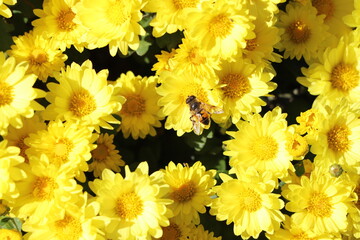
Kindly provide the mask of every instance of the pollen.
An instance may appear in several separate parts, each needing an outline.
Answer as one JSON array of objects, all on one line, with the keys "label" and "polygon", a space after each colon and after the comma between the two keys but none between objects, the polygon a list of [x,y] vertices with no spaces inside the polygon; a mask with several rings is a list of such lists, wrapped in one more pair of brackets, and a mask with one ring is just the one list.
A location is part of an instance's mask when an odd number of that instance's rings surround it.
[{"label": "pollen", "polygon": [[109,150],[107,146],[104,144],[98,144],[96,148],[92,151],[91,150],[92,158],[96,161],[101,162],[105,161],[109,154]]},{"label": "pollen", "polygon": [[310,200],[309,200],[307,209],[309,213],[310,213],[317,217],[330,217],[332,213],[332,207],[328,197],[323,193],[315,191],[311,195]]},{"label": "pollen", "polygon": [[74,16],[75,18],[75,14],[70,8],[66,10],[62,10],[59,14],[57,18],[58,28],[63,31],[72,31],[76,26],[77,25],[73,22]]},{"label": "pollen", "polygon": [[48,58],[47,54],[44,50],[40,49],[33,49],[29,57],[29,61],[31,65],[39,66],[47,62],[48,62]]},{"label": "pollen", "polygon": [[261,196],[256,192],[252,189],[248,188],[244,190],[239,197],[239,207],[249,212],[254,212],[261,208],[262,204]]},{"label": "pollen", "polygon": [[126,96],[126,101],[123,105],[121,110],[121,114],[124,114],[130,116],[138,117],[142,115],[145,112],[146,108],[146,103],[145,99],[141,96],[137,94],[133,94],[133,95]]},{"label": "pollen", "polygon": [[181,238],[182,234],[182,233],[178,225],[174,223],[171,223],[169,226],[165,227],[162,228],[163,232],[163,234],[161,238],[158,239],[160,240],[179,240]]},{"label": "pollen", "polygon": [[55,222],[55,227],[57,231],[57,236],[59,240],[74,240],[79,239],[80,235],[81,237],[82,229],[81,224],[78,219],[75,218],[70,215],[66,214],[64,218]]},{"label": "pollen", "polygon": [[335,8],[333,0],[312,0],[312,4],[317,10],[317,14],[319,15],[324,14],[325,16],[325,21],[326,21],[332,18],[334,14]]},{"label": "pollen", "polygon": [[173,0],[173,3],[175,7],[177,10],[181,10],[185,8],[195,8],[196,6],[199,2],[199,0]]},{"label": "pollen", "polygon": [[255,158],[260,160],[263,161],[271,160],[275,158],[278,152],[278,143],[272,137],[268,136],[261,136],[254,141],[253,141],[250,147],[251,152]]},{"label": "pollen", "polygon": [[4,82],[0,82],[0,107],[11,104],[13,101],[13,87],[8,85],[8,84]]},{"label": "pollen", "polygon": [[223,38],[227,37],[230,33],[233,27],[233,20],[224,14],[219,14],[212,19],[209,24],[209,31],[212,36],[216,38],[218,37]]},{"label": "pollen", "polygon": [[327,139],[328,145],[330,149],[336,152],[343,153],[349,150],[351,142],[348,138],[348,137],[351,133],[347,126],[343,125],[336,125],[330,129],[327,134]]},{"label": "pollen", "polygon": [[296,44],[301,44],[307,42],[311,35],[311,31],[310,30],[306,24],[300,20],[298,20],[294,22],[287,27],[286,31],[289,36],[291,41]]},{"label": "pollen", "polygon": [[206,59],[206,58],[199,53],[199,49],[197,48],[193,48],[189,51],[188,56],[188,61],[192,63],[194,65],[200,65],[205,63]]},{"label": "pollen", "polygon": [[88,90],[81,88],[76,93],[75,91],[70,99],[69,108],[69,110],[77,117],[82,117],[86,116],[90,114],[95,110],[96,110],[96,103],[93,96],[88,92]]},{"label": "pollen", "polygon": [[140,197],[134,192],[128,192],[120,195],[117,200],[115,208],[115,211],[118,216],[123,219],[130,220],[134,219],[138,216],[143,212],[143,203]]},{"label": "pollen", "polygon": [[346,64],[341,62],[334,67],[331,73],[331,77],[330,81],[333,88],[337,89],[343,92],[347,92],[358,86],[359,82],[359,73],[355,66],[351,64]]},{"label": "pollen", "polygon": [[70,152],[71,152],[74,147],[74,145],[72,141],[67,138],[60,138],[57,142],[54,147],[53,153],[54,155],[52,160],[50,161],[56,161],[55,164],[60,165],[68,161],[68,157]]},{"label": "pollen", "polygon": [[48,200],[52,199],[54,191],[57,187],[57,185],[54,179],[50,177],[44,176],[46,177],[37,177],[34,182],[33,185],[33,189],[32,193],[34,197],[41,201]]},{"label": "pollen", "polygon": [[191,200],[196,193],[196,186],[192,181],[188,181],[177,188],[174,188],[172,193],[171,194],[171,198],[175,201],[181,203],[187,202]]},{"label": "pollen", "polygon": [[241,74],[231,73],[232,74],[228,74],[225,76],[220,80],[220,84],[225,86],[221,88],[225,97],[232,98],[240,98],[242,97],[249,92],[250,92],[251,86],[249,80]]},{"label": "pollen", "polygon": [[247,40],[246,41],[246,45],[245,50],[252,51],[256,49],[259,45],[257,42],[257,39],[255,38]]},{"label": "pollen", "polygon": [[123,0],[117,0],[109,7],[107,11],[107,15],[109,22],[115,25],[120,26],[131,18],[131,6],[127,1]]}]

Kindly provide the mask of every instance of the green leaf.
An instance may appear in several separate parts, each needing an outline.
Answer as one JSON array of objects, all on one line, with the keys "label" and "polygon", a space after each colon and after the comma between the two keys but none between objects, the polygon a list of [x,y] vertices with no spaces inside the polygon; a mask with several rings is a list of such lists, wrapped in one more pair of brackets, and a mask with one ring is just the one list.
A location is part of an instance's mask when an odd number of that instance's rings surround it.
[{"label": "green leaf", "polygon": [[181,42],[182,42],[182,38],[184,37],[183,33],[180,31],[178,31],[172,34],[166,34],[159,38],[156,38],[156,42],[160,49],[168,49],[166,50],[171,51],[171,49],[176,49]]},{"label": "green leaf", "polygon": [[0,228],[5,229],[14,229],[20,232],[21,232],[22,224],[22,222],[17,218],[13,218],[6,216],[1,216],[0,219]]},{"label": "green leaf", "polygon": [[9,49],[10,49],[11,44],[13,43],[11,34],[9,33],[14,30],[14,26],[13,25],[6,22],[4,18],[0,18],[0,51],[5,51]]}]

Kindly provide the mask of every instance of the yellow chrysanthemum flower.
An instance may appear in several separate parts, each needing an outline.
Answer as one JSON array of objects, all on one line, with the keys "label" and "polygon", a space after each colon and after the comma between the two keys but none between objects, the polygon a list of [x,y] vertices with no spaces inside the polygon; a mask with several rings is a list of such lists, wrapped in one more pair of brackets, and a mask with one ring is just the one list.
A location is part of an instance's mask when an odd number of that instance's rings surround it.
[{"label": "yellow chrysanthemum flower", "polygon": [[15,5],[17,2],[17,0],[1,0],[0,3],[0,15],[5,17],[6,18],[10,18],[12,16],[12,12],[11,11],[5,4],[10,5]]},{"label": "yellow chrysanthemum flower", "polygon": [[22,228],[26,233],[23,238],[30,240],[47,239],[57,240],[70,239],[88,240],[103,239],[100,235],[99,227],[102,225],[99,217],[96,217],[99,211],[99,204],[96,202],[89,202],[87,199],[87,193],[79,194],[79,200],[75,203],[67,203],[66,205],[62,206],[65,211],[60,214],[52,214],[49,218],[46,224],[29,224],[26,220],[22,227]]},{"label": "yellow chrysanthemum flower", "polygon": [[114,0],[105,0],[101,1],[89,0],[82,0],[76,6],[77,11],[76,15],[83,25],[88,28],[87,37],[86,41],[88,44],[87,48],[91,49],[104,47],[104,46],[109,45],[110,54],[114,57],[119,49],[123,55],[127,55],[129,47],[135,51],[139,45],[139,35],[145,35],[145,31],[138,22],[142,19],[142,14],[141,10],[145,2],[141,0],[122,1]]},{"label": "yellow chrysanthemum flower", "polygon": [[304,5],[295,2],[291,2],[286,5],[286,12],[281,11],[279,15],[279,20],[277,24],[281,32],[281,40],[276,47],[281,51],[284,51],[284,58],[296,59],[300,60],[302,56],[307,61],[311,61],[317,57],[324,47],[324,42],[327,38],[327,27],[324,23],[324,15],[317,15],[316,9],[308,3]]},{"label": "yellow chrysanthemum flower", "polygon": [[329,26],[329,32],[333,34],[339,38],[347,34],[351,31],[351,28],[347,26],[344,22],[343,18],[348,15],[351,14],[354,9],[354,0],[311,0],[312,5],[316,8],[317,14],[325,16],[324,23]]},{"label": "yellow chrysanthemum flower", "polygon": [[19,156],[20,150],[19,148],[12,146],[8,146],[8,141],[4,140],[0,142],[0,177],[1,175],[0,182],[0,199],[9,198],[14,198],[18,196],[18,192],[14,181],[20,180],[26,176],[24,174],[19,167],[20,164],[24,162],[24,157]]},{"label": "yellow chrysanthemum flower", "polygon": [[261,112],[261,107],[267,104],[260,98],[265,96],[276,88],[277,84],[269,81],[273,78],[273,74],[267,72],[246,60],[240,58],[235,62],[230,62],[224,61],[220,66],[221,70],[217,71],[216,73],[219,79],[217,87],[220,89],[220,96],[223,102],[223,109],[224,113],[214,115],[213,117],[215,121],[223,123],[228,121],[231,118],[232,123],[236,123],[240,121],[241,117],[248,114],[257,113]]},{"label": "yellow chrysanthemum flower", "polygon": [[296,117],[296,122],[297,120],[298,124],[295,131],[301,135],[308,134],[305,136],[311,136],[312,138],[316,138],[317,134],[317,132],[324,119],[322,113],[317,109],[312,108],[310,109],[300,113],[300,116]]},{"label": "yellow chrysanthemum flower", "polygon": [[[158,94],[162,96],[157,103],[162,107],[162,114],[167,117],[165,124],[165,129],[174,129],[177,133],[178,136],[182,136],[186,132],[192,132],[192,122],[190,119],[191,115],[189,105],[185,103],[187,98],[192,95],[196,97],[198,101],[211,105],[219,107],[219,95],[218,91],[214,90],[215,84],[213,79],[197,78],[187,72],[179,75],[175,72],[164,72],[160,77],[161,86],[157,88]],[[205,128],[210,126],[201,126]]]},{"label": "yellow chrysanthemum flower", "polygon": [[288,152],[292,155],[294,160],[302,160],[308,152],[309,150],[309,146],[307,141],[305,137],[302,136],[298,133],[296,133],[296,126],[290,126],[288,127],[287,136],[287,148]]},{"label": "yellow chrysanthemum flower", "polygon": [[287,142],[286,138],[287,128],[286,114],[280,112],[282,110],[278,107],[271,111],[266,113],[262,118],[260,114],[248,115],[248,121],[240,121],[237,125],[238,131],[227,132],[233,139],[225,141],[226,149],[224,155],[230,156],[230,166],[234,167],[239,166],[248,167],[252,166],[261,173],[266,172],[271,173],[274,178],[282,178],[288,176],[288,170],[294,171],[294,166],[290,163],[293,158],[287,150]]},{"label": "yellow chrysanthemum flower", "polygon": [[186,14],[189,9],[197,9],[204,0],[179,1],[177,0],[165,0],[161,1],[155,0],[148,0],[146,4],[142,10],[148,12],[152,12],[156,13],[155,17],[151,20],[150,25],[153,27],[152,34],[155,37],[160,37],[166,33],[172,34],[178,30],[183,30],[186,24],[187,18],[187,14]]},{"label": "yellow chrysanthemum flower", "polygon": [[34,32],[30,32],[18,37],[13,37],[14,45],[11,46],[11,50],[7,51],[7,53],[15,58],[18,63],[24,61],[29,63],[29,68],[27,69],[27,73],[34,73],[41,81],[45,82],[49,76],[54,77],[55,72],[59,72],[65,65],[64,63],[68,57],[59,49],[58,41],[57,43],[53,38],[46,38],[42,35],[35,34]]},{"label": "yellow chrysanthemum flower", "polygon": [[130,71],[125,74],[121,74],[114,84],[114,96],[122,96],[127,100],[123,103],[121,111],[117,113],[121,118],[121,124],[119,129],[127,139],[131,134],[132,139],[144,138],[148,135],[152,136],[156,135],[155,127],[161,127],[161,121],[164,117],[160,117],[160,107],[156,104],[160,97],[156,91],[157,77],[146,77],[136,76]]},{"label": "yellow chrysanthemum flower", "polygon": [[216,216],[217,220],[222,221],[226,220],[226,224],[234,223],[234,231],[235,235],[241,235],[242,239],[247,239],[251,237],[258,238],[259,234],[263,231],[271,234],[276,230],[280,228],[280,223],[284,220],[284,216],[280,211],[284,205],[283,201],[279,199],[280,195],[272,193],[276,184],[275,180],[271,180],[271,174],[266,173],[260,174],[253,167],[249,167],[246,171],[240,168],[234,168],[229,172],[237,174],[235,179],[225,174],[219,174],[223,182],[220,186],[215,187],[214,192],[215,190],[217,197],[211,206],[210,213]]},{"label": "yellow chrysanthemum flower", "polygon": [[29,136],[25,141],[25,144],[29,146],[25,153],[29,156],[30,163],[32,166],[37,164],[41,155],[46,154],[49,159],[49,163],[57,167],[61,171],[66,172],[71,177],[76,176],[80,181],[85,182],[85,177],[83,171],[88,171],[88,166],[86,162],[92,157],[90,151],[96,147],[92,144],[96,138],[91,129],[85,126],[70,122],[63,123],[59,121],[51,121],[48,125],[46,130],[41,130]]},{"label": "yellow chrysanthemum flower", "polygon": [[46,128],[46,123],[39,118],[39,114],[35,114],[32,118],[27,119],[23,119],[23,125],[22,127],[18,129],[11,126],[9,126],[8,130],[8,134],[3,138],[9,141],[8,142],[9,146],[14,146],[19,147],[20,151],[19,155],[23,157],[25,159],[25,163],[29,163],[29,158],[27,154],[26,155],[26,151],[29,147],[29,146],[25,144],[25,140],[29,137],[31,133],[35,133],[38,131],[47,129]]},{"label": "yellow chrysanthemum flower", "polygon": [[21,117],[30,118],[34,115],[34,110],[43,110],[43,107],[34,100],[34,99],[42,97],[46,94],[42,91],[33,87],[36,80],[36,76],[32,74],[26,74],[29,65],[25,62],[17,64],[15,58],[11,57],[6,59],[4,53],[0,51],[0,135],[6,135],[8,126],[10,125],[16,128],[22,128],[22,122]]},{"label": "yellow chrysanthemum flower", "polygon": [[202,43],[194,40],[190,40],[186,38],[182,38],[182,42],[176,50],[176,54],[174,56],[171,60],[174,64],[171,70],[176,70],[181,74],[184,72],[189,72],[190,74],[200,78],[210,78],[215,76],[214,70],[220,70],[219,66],[220,62],[218,57],[208,56],[207,51],[202,48]]},{"label": "yellow chrysanthemum flower", "polygon": [[96,200],[100,205],[100,216],[108,217],[109,221],[104,230],[107,238],[114,239],[125,239],[129,240],[142,239],[147,239],[151,237],[158,238],[163,235],[162,226],[169,226],[169,217],[171,217],[171,213],[167,206],[172,200],[164,198],[170,188],[164,184],[157,183],[152,177],[148,175],[148,166],[146,162],[141,162],[134,172],[130,171],[128,166],[125,166],[125,179],[119,174],[114,173],[107,168],[103,171],[101,180],[96,179],[88,184],[96,196]]},{"label": "yellow chrysanthemum flower", "polygon": [[125,162],[122,160],[118,150],[116,150],[116,146],[113,143],[114,135],[110,135],[106,133],[104,134],[100,134],[96,142],[96,148],[91,151],[92,161],[89,165],[89,172],[93,172],[95,177],[100,177],[103,170],[106,168],[110,169],[115,172],[120,172],[119,166],[124,166]]},{"label": "yellow chrysanthemum flower", "polygon": [[285,220],[283,226],[285,228],[281,228],[274,232],[274,234],[266,234],[269,240],[290,240],[288,239],[297,240],[330,240],[328,239],[336,240],[340,240],[340,234],[335,234],[338,236],[333,236],[335,235],[326,233],[324,234],[314,234],[311,230],[307,230],[305,231],[298,226],[299,225],[292,224],[291,218],[289,216],[285,215]]},{"label": "yellow chrysanthemum flower", "polygon": [[223,59],[229,59],[242,52],[240,50],[246,47],[246,38],[251,39],[255,37],[255,34],[250,32],[254,27],[250,21],[251,17],[248,13],[246,6],[241,4],[237,4],[237,2],[233,0],[229,1],[225,0],[219,0],[214,2],[210,1],[204,1],[201,6],[201,11],[197,10],[188,13],[186,18],[187,24],[184,32],[186,37],[195,41],[201,43],[202,47],[209,52],[209,55],[219,57]]},{"label": "yellow chrysanthemum flower", "polygon": [[315,234],[327,234],[338,233],[345,230],[348,223],[347,218],[348,210],[351,200],[350,196],[353,186],[344,181],[340,178],[333,177],[329,174],[322,174],[316,167],[309,177],[302,176],[300,185],[298,184],[290,184],[282,191],[282,195],[289,201],[285,206],[286,210],[293,212],[292,217],[292,223],[306,232],[311,231]]},{"label": "yellow chrysanthemum flower", "polygon": [[353,191],[353,197],[354,201],[349,210],[348,220],[349,222],[346,234],[346,235],[355,237],[353,238],[359,239],[360,237],[360,200],[359,202],[360,196],[360,188],[359,175],[357,174],[353,174],[356,175],[356,179],[354,179],[354,182],[356,182],[356,186]]},{"label": "yellow chrysanthemum flower", "polygon": [[109,123],[114,124],[119,124],[119,121],[111,115],[117,112],[121,109],[121,104],[126,100],[120,96],[112,96],[113,90],[113,86],[107,83],[108,70],[103,70],[97,73],[95,71],[90,60],[86,60],[81,66],[75,63],[73,63],[60,73],[55,76],[59,83],[47,83],[49,91],[45,97],[50,103],[42,114],[46,120],[53,120],[58,119],[68,121],[74,121],[86,126],[95,128],[96,132],[100,132],[99,126],[106,129],[114,129]]},{"label": "yellow chrysanthemum flower", "polygon": [[320,60],[309,65],[309,67],[301,69],[305,77],[298,77],[297,81],[304,85],[312,95],[319,95],[320,99],[326,102],[338,102],[341,98],[345,97],[351,102],[360,102],[360,60],[359,62],[360,54],[360,48],[355,47],[343,40],[343,38],[335,48],[328,48],[324,51],[323,56]]},{"label": "yellow chrysanthemum flower", "polygon": [[[333,163],[338,163],[347,166],[359,166],[358,160],[360,157],[360,126],[359,111],[358,113],[359,106],[358,104],[352,105],[345,101],[340,101],[337,106],[332,107],[326,106],[328,107],[326,112],[323,110],[324,119],[327,119],[319,126],[317,138],[312,141],[311,152],[317,155],[315,159],[315,163],[318,163],[322,165],[329,166]],[[316,161],[317,157],[322,157],[321,161]]]},{"label": "yellow chrysanthemum flower", "polygon": [[57,166],[49,164],[49,160],[47,155],[43,154],[36,165],[31,166],[27,164],[22,164],[22,169],[26,172],[27,176],[26,178],[16,183],[16,185],[19,190],[19,194],[17,198],[8,205],[16,216],[27,221],[29,225],[36,224],[45,224],[51,216],[65,212],[64,206],[71,202],[77,202],[82,189],[82,187],[76,183],[75,179],[71,178],[68,174],[59,169]]},{"label": "yellow chrysanthemum flower", "polygon": [[162,72],[167,71],[173,71],[175,63],[174,63],[173,59],[176,53],[176,49],[172,49],[171,52],[163,51],[162,49],[161,54],[155,55],[157,61],[153,66],[152,71],[156,71],[156,74],[157,76],[161,74]]},{"label": "yellow chrysanthemum flower", "polygon": [[212,193],[210,189],[217,183],[214,177],[217,171],[211,170],[206,171],[206,168],[199,161],[195,163],[190,167],[188,166],[184,166],[179,163],[176,165],[171,161],[165,168],[164,170],[161,170],[164,174],[163,178],[166,184],[170,185],[170,190],[168,197],[173,200],[172,204],[168,206],[173,212],[175,217],[182,223],[188,223],[192,222],[196,224],[200,223],[199,213],[206,213],[206,207],[212,202],[210,196]]},{"label": "yellow chrysanthemum flower", "polygon": [[38,34],[43,34],[48,37],[53,39],[63,51],[67,48],[70,48],[72,45],[81,52],[86,44],[85,42],[86,30],[84,26],[76,20],[76,13],[75,4],[79,2],[79,0],[48,0],[43,2],[43,9],[34,9],[34,14],[40,18],[31,22],[34,27],[34,32]]}]

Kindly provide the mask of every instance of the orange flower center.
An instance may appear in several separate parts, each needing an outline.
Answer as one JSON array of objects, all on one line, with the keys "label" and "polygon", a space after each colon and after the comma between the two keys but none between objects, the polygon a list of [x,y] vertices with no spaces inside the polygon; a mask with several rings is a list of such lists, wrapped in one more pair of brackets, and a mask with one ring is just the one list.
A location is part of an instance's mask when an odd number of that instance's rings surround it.
[{"label": "orange flower center", "polygon": [[287,32],[289,36],[291,41],[296,44],[299,44],[307,42],[310,37],[311,33],[310,29],[308,27],[305,23],[300,20],[296,20],[298,21],[295,21],[287,27],[286,32]]},{"label": "orange flower center", "polygon": [[328,145],[330,149],[336,152],[343,153],[349,150],[351,142],[348,138],[348,137],[351,133],[347,126],[345,125],[336,125],[328,131],[327,136]]},{"label": "orange flower center", "polygon": [[212,19],[209,24],[209,31],[212,36],[216,38],[219,37],[224,38],[229,35],[233,27],[233,20],[224,14],[219,14]]},{"label": "orange flower center", "polygon": [[196,7],[197,3],[198,5],[199,0],[173,0],[173,3],[176,9],[179,10],[186,8],[192,8]]},{"label": "orange flower center", "polygon": [[120,218],[130,220],[134,219],[138,216],[143,212],[143,204],[141,198],[134,192],[128,192],[130,193],[125,193],[121,194],[117,200],[115,208],[116,213]]},{"label": "orange flower center", "polygon": [[77,117],[83,117],[90,114],[91,113],[95,110],[96,110],[96,104],[94,98],[89,92],[88,90],[82,88],[77,91],[73,93],[72,97],[70,99],[69,110]]},{"label": "orange flower center", "polygon": [[250,92],[251,87],[250,83],[248,79],[242,75],[237,73],[230,73],[223,77],[220,81],[220,85],[224,84],[225,86],[221,88],[225,97],[232,98],[240,98],[242,97],[249,92]]},{"label": "orange flower center", "polygon": [[346,64],[342,62],[338,64],[332,69],[330,82],[331,82],[332,87],[339,90],[343,92],[347,92],[358,86],[359,82],[359,73],[357,69],[351,64]]},{"label": "orange flower center", "polygon": [[335,7],[333,1],[334,0],[312,0],[312,4],[317,10],[317,14],[319,15],[324,14],[325,16],[325,21],[326,21],[333,17],[335,9]]},{"label": "orange flower center", "polygon": [[62,10],[59,14],[57,18],[57,21],[59,29],[63,31],[72,31],[76,26],[77,25],[73,22],[74,16],[75,18],[75,14],[70,8],[66,10]]},{"label": "orange flower center", "polygon": [[191,181],[189,181],[176,188],[174,188],[172,193],[171,196],[172,199],[177,202],[182,203],[186,202],[191,200],[196,193],[196,188],[195,184]]},{"label": "orange flower center", "polygon": [[142,115],[145,111],[146,110],[145,99],[141,96],[137,94],[134,94],[126,97],[126,101],[123,105],[121,110],[121,114],[123,114],[138,117]]}]

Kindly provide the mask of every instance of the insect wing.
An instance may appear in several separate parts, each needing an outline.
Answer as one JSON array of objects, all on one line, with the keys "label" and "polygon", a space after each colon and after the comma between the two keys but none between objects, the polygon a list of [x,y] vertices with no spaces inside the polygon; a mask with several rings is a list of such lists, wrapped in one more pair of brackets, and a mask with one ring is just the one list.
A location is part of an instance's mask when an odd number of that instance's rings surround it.
[{"label": "insect wing", "polygon": [[200,122],[198,121],[194,121],[193,124],[193,130],[196,135],[201,135],[202,131],[202,127]]},{"label": "insect wing", "polygon": [[205,110],[211,114],[216,113],[214,114],[219,114],[223,113],[223,109],[220,108],[209,104],[203,103],[202,103],[201,107]]}]

